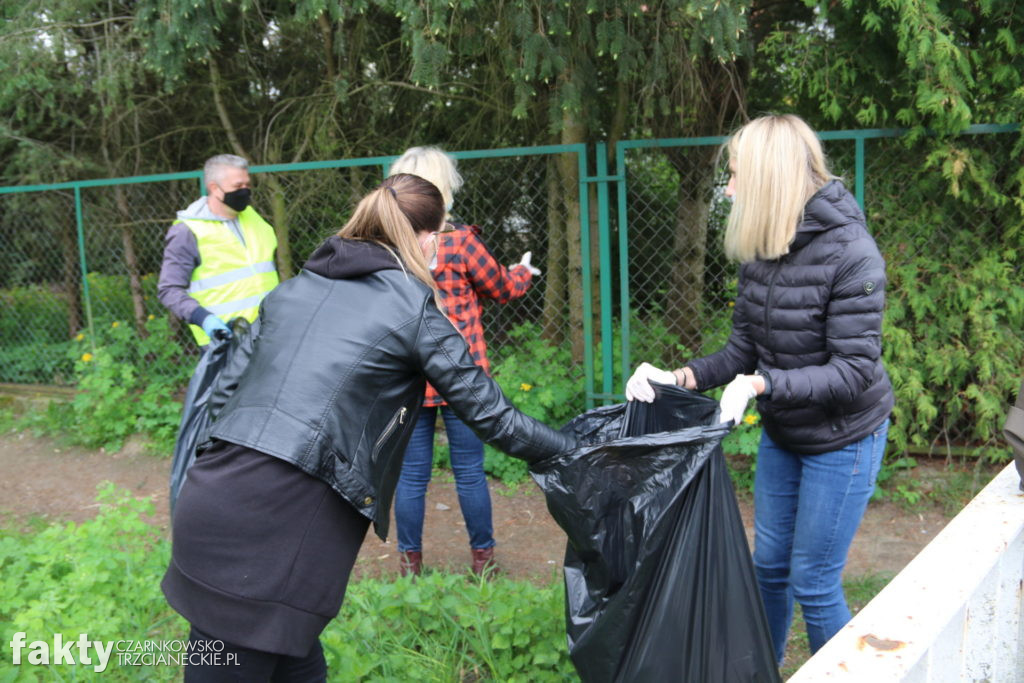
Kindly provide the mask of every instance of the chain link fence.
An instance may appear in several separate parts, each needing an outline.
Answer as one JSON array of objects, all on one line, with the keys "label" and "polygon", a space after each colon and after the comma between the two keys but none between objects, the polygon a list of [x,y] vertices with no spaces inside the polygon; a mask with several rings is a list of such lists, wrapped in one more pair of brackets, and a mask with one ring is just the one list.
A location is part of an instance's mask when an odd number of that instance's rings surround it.
[{"label": "chain link fence", "polygon": [[[911,143],[887,131],[837,132],[822,135],[832,169],[852,191],[860,190],[869,226],[887,262],[888,284],[883,354],[897,394],[893,435],[900,451],[956,454],[1001,444],[999,428],[1024,366],[1022,272],[1018,254],[1024,245],[1024,210],[1019,200],[1022,175],[1015,127],[986,127],[950,142],[924,138]],[[616,368],[616,379],[642,360],[675,368],[690,358],[721,349],[731,328],[732,299],[736,288],[737,266],[724,258],[722,246],[729,205],[723,192],[729,176],[718,142],[680,140],[625,143],[619,158],[627,173],[620,207],[617,246],[628,251],[628,267],[617,273],[617,286],[625,288],[616,311],[628,300],[632,315],[622,369]]]},{"label": "chain link fence", "polygon": [[[170,321],[174,341],[179,345],[178,364],[193,366],[199,353],[185,324],[169,314],[156,297],[165,234],[177,214],[201,195],[200,174],[191,177],[162,180],[157,177],[126,179],[124,183],[0,194],[0,232],[9,246],[0,260],[0,383],[74,384],[74,364],[93,352],[89,342],[102,339],[109,327],[132,326],[144,333],[149,322],[160,317]],[[484,302],[483,324],[493,362],[511,354],[524,339],[548,339],[553,346],[580,334],[571,327],[565,296],[546,286],[553,279],[563,290],[577,279],[569,278],[563,198],[579,195],[576,176],[566,182],[555,166],[559,156],[575,169],[583,150],[578,150],[548,153],[455,153],[465,181],[452,210],[454,220],[479,226],[484,242],[500,264],[514,265],[530,250],[533,264],[543,270],[525,296],[503,304]],[[278,266],[283,278],[294,274],[321,241],[342,227],[359,199],[381,182],[391,158],[343,161],[338,168],[253,167],[254,207],[274,226],[279,238]],[[583,405],[582,361],[568,368],[578,392],[573,403]],[[548,245],[552,234],[561,242],[554,258]],[[152,370],[167,373],[166,364]]]},{"label": "chain link fence", "polygon": [[[543,344],[561,350],[567,378],[574,383],[572,410],[619,393],[632,366],[643,360],[669,367],[721,347],[730,329],[737,268],[723,256],[722,239],[729,206],[722,193],[728,177],[717,140],[632,141],[619,145],[613,165],[619,176],[587,176],[593,163],[582,146],[454,153],[466,182],[452,209],[455,220],[480,225],[483,239],[498,261],[511,266],[528,250],[543,273],[524,297],[503,305],[484,305],[484,326],[492,360],[502,361],[520,349],[537,356]],[[1018,137],[1006,131],[960,137],[953,152],[939,157],[935,142],[854,131],[825,134],[825,144],[834,172],[862,194],[870,228],[888,262],[889,284],[885,338],[887,365],[897,390],[896,420],[903,423],[904,447],[936,449],[990,444],[996,437],[996,419],[1023,366],[1021,297],[1003,296],[1003,310],[990,294],[1006,295],[1006,279],[1022,281],[1016,254],[1024,237],[1021,209],[1006,197],[1019,197],[1020,159],[1013,151]],[[199,174],[99,186],[68,183],[54,189],[0,194],[0,234],[7,246],[0,261],[0,382],[72,384],[76,359],[86,350],[74,341],[117,324],[144,328],[150,319],[170,319],[155,296],[165,234],[175,215],[200,195]],[[358,199],[380,182],[389,158],[253,169],[254,206],[279,231],[279,266],[284,276],[293,274],[319,242],[342,226]],[[194,365],[197,352],[185,325],[171,319],[181,364]],[[523,387],[544,382],[524,369]],[[610,190],[605,203],[597,189],[603,181]]]}]

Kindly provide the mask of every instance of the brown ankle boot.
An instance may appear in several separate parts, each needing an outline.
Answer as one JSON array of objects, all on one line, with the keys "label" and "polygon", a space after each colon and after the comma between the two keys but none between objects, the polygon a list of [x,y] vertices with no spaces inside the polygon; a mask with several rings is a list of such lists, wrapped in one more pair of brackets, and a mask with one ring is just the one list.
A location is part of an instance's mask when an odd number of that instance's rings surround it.
[{"label": "brown ankle boot", "polygon": [[496,563],[494,559],[494,546],[483,549],[471,549],[472,557],[472,572],[477,575],[481,575],[490,576],[495,574],[499,571]]},{"label": "brown ankle boot", "polygon": [[405,576],[412,575],[417,576],[421,574],[422,568],[422,551],[409,551],[407,552],[400,552],[400,570],[401,576]]}]

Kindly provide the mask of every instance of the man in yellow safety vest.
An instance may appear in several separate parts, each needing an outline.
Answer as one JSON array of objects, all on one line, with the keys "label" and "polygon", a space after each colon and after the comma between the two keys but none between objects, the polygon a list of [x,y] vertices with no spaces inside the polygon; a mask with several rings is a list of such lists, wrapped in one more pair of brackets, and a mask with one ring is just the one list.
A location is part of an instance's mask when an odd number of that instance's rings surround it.
[{"label": "man in yellow safety vest", "polygon": [[252,322],[257,317],[260,302],[279,282],[274,260],[277,243],[274,230],[250,205],[251,194],[248,162],[240,156],[221,154],[208,159],[204,166],[204,183],[208,193],[177,214],[177,221],[168,229],[158,287],[158,296],[161,302],[177,316],[190,323],[192,333],[200,347],[208,345],[216,330],[230,337],[230,330],[226,323],[237,317],[243,317]]}]

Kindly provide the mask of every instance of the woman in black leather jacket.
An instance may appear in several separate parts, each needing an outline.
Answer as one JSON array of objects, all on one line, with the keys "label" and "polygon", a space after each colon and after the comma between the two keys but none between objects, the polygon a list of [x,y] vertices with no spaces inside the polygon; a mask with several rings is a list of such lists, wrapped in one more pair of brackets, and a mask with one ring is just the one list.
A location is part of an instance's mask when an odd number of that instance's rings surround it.
[{"label": "woman in black leather jacket", "polygon": [[258,333],[236,365],[225,369],[219,395],[210,403],[216,412],[210,443],[193,464],[174,511],[172,561],[161,585],[169,603],[190,622],[192,641],[224,641],[225,652],[236,653],[239,667],[187,666],[185,680],[323,680],[327,671],[318,635],[340,609],[349,575],[371,520],[379,537],[386,537],[391,503],[410,431],[422,403],[427,379],[460,417],[484,440],[517,457],[535,461],[575,447],[574,440],[520,413],[471,357],[464,339],[437,307],[435,285],[427,266],[446,213],[438,188],[416,175],[393,175],[361,201],[346,226],[317,249],[297,276],[279,285],[262,303]]}]

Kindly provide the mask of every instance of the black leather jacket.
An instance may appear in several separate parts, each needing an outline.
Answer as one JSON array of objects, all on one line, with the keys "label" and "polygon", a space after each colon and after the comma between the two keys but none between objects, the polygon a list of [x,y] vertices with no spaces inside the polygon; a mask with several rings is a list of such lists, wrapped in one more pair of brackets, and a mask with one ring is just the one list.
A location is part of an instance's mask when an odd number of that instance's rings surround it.
[{"label": "black leather jacket", "polygon": [[496,384],[471,358],[466,341],[435,305],[432,290],[400,268],[394,256],[378,245],[332,237],[319,247],[297,276],[279,285],[262,303],[258,329],[248,351],[234,354],[231,365],[224,370],[210,407],[215,419],[209,436],[255,449],[288,462],[328,484],[374,523],[378,536],[386,537],[391,502],[401,467],[402,458],[424,396],[425,381],[429,380],[460,418],[484,440],[517,457],[533,462],[575,447],[573,438],[551,429],[515,409]]}]

